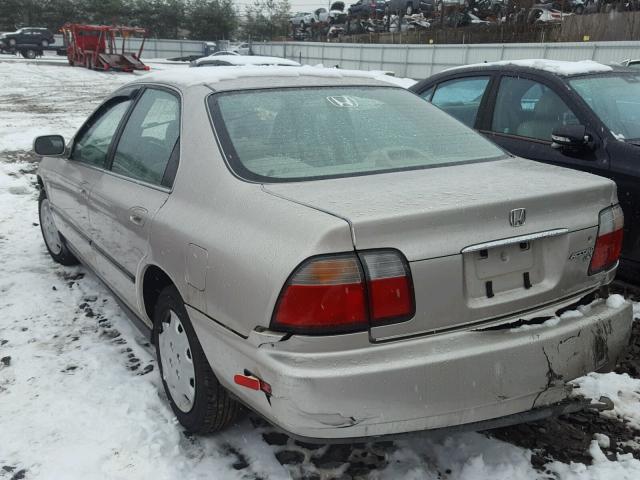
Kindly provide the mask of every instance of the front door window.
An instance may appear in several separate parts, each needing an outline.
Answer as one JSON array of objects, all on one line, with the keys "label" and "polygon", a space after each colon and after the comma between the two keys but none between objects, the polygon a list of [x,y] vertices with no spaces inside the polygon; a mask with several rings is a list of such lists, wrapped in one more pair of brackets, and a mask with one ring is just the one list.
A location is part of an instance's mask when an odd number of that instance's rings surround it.
[{"label": "front door window", "polygon": [[501,80],[496,100],[491,128],[493,132],[529,138],[551,142],[551,135],[554,129],[563,125],[579,124],[577,117],[560,97],[549,87],[541,83],[524,78],[510,77],[505,77]]}]

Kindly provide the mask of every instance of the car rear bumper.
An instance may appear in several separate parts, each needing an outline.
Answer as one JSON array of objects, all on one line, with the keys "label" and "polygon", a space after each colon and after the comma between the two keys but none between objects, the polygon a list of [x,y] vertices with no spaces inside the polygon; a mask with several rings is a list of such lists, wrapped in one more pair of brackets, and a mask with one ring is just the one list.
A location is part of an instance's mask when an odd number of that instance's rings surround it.
[{"label": "car rear bumper", "polygon": [[[487,330],[464,330],[393,342],[371,344],[366,333],[325,337],[283,336],[267,332],[253,334],[247,339],[242,339],[195,309],[187,309],[208,359],[222,384],[247,405],[284,430],[298,436],[316,439],[347,439],[386,435],[471,424],[514,415],[565,401],[572,388],[567,382],[592,371],[611,369],[628,344],[632,320],[631,305],[627,303],[616,308],[607,307],[605,301],[597,301],[582,315],[566,316],[553,326],[543,325]],[[271,386],[273,395],[240,387],[233,383],[234,374],[256,375]]]}]

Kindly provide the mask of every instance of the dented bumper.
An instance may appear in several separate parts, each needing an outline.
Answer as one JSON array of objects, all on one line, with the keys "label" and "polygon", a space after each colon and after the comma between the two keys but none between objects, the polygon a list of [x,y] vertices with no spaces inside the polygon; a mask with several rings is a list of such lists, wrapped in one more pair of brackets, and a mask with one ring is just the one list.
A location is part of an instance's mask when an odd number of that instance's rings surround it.
[{"label": "dented bumper", "polygon": [[[565,400],[570,392],[569,381],[592,371],[611,369],[628,344],[632,320],[631,304],[626,303],[616,308],[607,307],[605,301],[597,301],[583,315],[567,316],[551,326],[547,325],[458,331],[394,342],[371,344],[367,333],[321,337],[295,336],[288,338],[266,332],[253,334],[247,339],[242,339],[194,309],[188,310],[204,351],[220,381],[243,402],[281,428],[298,436],[319,439],[336,439],[359,438],[457,426],[510,416],[556,404]],[[233,384],[233,375],[249,371],[271,385],[272,396]],[[531,315],[543,315],[547,311],[539,310]]]}]

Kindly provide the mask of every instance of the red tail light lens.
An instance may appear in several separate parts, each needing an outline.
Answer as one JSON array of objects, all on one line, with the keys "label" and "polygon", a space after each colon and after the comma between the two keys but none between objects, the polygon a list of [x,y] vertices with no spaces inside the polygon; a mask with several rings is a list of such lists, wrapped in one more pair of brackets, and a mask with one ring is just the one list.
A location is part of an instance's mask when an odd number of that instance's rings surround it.
[{"label": "red tail light lens", "polygon": [[394,250],[364,251],[358,257],[355,253],[316,257],[309,260],[296,269],[284,287],[277,304],[272,322],[272,329],[288,332],[312,334],[342,333],[364,330],[371,326],[407,320],[414,314],[414,301],[412,284],[408,264],[400,252]]},{"label": "red tail light lens", "polygon": [[414,301],[412,285],[409,268],[404,259],[398,251],[373,251],[360,254],[366,271],[368,284],[370,314],[372,326],[406,320],[414,314]]},{"label": "red tail light lens", "polygon": [[600,212],[598,235],[591,260],[589,271],[590,275],[607,270],[613,267],[619,259],[622,248],[623,235],[624,217],[622,210],[619,205],[615,205]]},{"label": "red tail light lens", "polygon": [[367,321],[364,278],[359,261],[354,254],[332,257],[319,257],[306,262],[297,269],[289,280],[281,294],[274,319],[274,327],[277,329],[301,333],[313,333],[319,330],[337,332],[363,329],[367,328]]}]

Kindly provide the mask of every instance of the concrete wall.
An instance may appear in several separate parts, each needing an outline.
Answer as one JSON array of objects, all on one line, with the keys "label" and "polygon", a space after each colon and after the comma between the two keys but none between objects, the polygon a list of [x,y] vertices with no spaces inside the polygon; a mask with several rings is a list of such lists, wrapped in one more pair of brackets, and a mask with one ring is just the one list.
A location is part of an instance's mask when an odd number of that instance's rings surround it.
[{"label": "concrete wall", "polygon": [[640,41],[623,42],[546,43],[516,44],[428,45],[398,45],[388,44],[380,45],[336,43],[290,42],[255,43],[252,47],[255,54],[285,57],[310,65],[323,64],[327,66],[338,66],[346,69],[387,70],[395,72],[397,76],[421,79],[448,68],[466,64],[490,61],[541,58],[559,60],[583,60],[588,59],[606,63],[617,62],[630,58],[640,58]]}]

